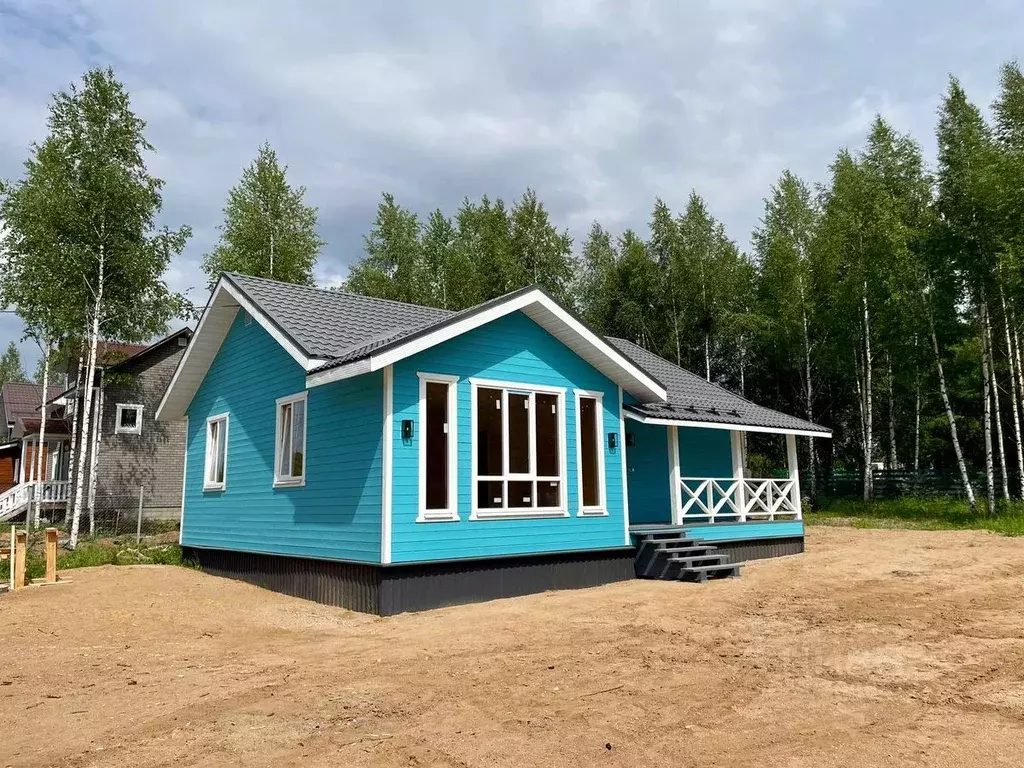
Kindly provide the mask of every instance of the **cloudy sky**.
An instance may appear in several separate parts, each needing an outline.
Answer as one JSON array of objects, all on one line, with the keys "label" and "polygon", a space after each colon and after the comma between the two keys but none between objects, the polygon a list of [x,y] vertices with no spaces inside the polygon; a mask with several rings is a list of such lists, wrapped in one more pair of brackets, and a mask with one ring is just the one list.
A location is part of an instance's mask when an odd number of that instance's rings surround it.
[{"label": "cloudy sky", "polygon": [[[746,247],[770,185],[785,167],[818,182],[838,146],[858,146],[873,115],[880,111],[901,130],[913,132],[932,156],[935,109],[950,72],[960,77],[973,100],[988,105],[995,93],[999,63],[1023,54],[1024,7],[1014,0],[716,0],[694,1],[540,0],[533,2],[369,2],[250,0],[0,0],[0,178],[16,178],[30,143],[44,135],[48,98],[94,66],[112,66],[129,89],[155,150],[149,169],[166,181],[163,222],[192,225],[194,238],[168,274],[173,287],[205,301],[199,262],[215,240],[225,194],[263,141],[270,141],[320,212],[321,235],[329,242],[317,268],[320,282],[338,282],[358,255],[382,190],[415,210],[454,209],[463,196],[518,196],[527,185],[535,188],[558,224],[580,239],[595,218],[614,231],[644,226],[655,196],[680,209],[691,189],[698,189],[740,245]],[[0,314],[0,343],[21,339],[20,323]],[[38,354],[29,342],[20,344],[30,374]]]}]

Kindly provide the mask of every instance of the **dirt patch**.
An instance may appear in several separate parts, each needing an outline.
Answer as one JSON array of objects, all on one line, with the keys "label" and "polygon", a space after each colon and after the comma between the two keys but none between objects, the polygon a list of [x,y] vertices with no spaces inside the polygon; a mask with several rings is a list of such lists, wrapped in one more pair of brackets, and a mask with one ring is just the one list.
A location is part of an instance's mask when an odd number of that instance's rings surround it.
[{"label": "dirt patch", "polygon": [[1020,765],[1024,738],[1024,540],[974,533],[811,528],[807,555],[751,564],[741,579],[697,585],[635,581],[582,591],[558,592],[382,619],[308,603],[198,572],[156,565],[68,571],[72,583],[29,589],[0,600],[0,723],[0,765],[60,766],[217,765],[585,766],[602,765],[765,766]]}]

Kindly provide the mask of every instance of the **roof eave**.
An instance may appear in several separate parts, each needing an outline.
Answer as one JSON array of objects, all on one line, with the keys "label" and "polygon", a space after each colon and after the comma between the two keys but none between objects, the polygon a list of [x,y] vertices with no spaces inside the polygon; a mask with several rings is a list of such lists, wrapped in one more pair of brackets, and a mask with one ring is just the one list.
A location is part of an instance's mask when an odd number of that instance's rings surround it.
[{"label": "roof eave", "polygon": [[190,343],[185,349],[155,414],[157,421],[177,421],[183,418],[187,409],[228,333],[239,309],[244,310],[307,372],[324,364],[326,359],[311,356],[281,329],[279,325],[226,276],[221,275],[204,310]]},{"label": "roof eave", "polygon": [[832,431],[823,429],[819,431],[799,428],[779,427],[745,424],[739,421],[733,422],[716,422],[659,417],[653,417],[638,413],[626,407],[623,414],[628,418],[646,424],[700,428],[775,434],[784,434],[831,439]]}]

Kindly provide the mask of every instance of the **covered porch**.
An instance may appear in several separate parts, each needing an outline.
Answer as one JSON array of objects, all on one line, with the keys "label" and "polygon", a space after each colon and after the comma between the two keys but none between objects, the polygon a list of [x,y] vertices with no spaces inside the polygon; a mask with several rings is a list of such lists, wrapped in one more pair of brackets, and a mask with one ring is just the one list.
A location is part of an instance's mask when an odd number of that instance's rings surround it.
[{"label": "covered porch", "polygon": [[[736,540],[802,536],[803,531],[796,430],[754,429],[725,424],[697,424],[665,419],[645,419],[626,411],[626,451],[630,530],[634,535],[674,529],[710,541]],[[744,433],[749,431],[768,432],[779,435],[784,442],[786,461],[784,470],[769,477],[750,477],[744,450]]]}]

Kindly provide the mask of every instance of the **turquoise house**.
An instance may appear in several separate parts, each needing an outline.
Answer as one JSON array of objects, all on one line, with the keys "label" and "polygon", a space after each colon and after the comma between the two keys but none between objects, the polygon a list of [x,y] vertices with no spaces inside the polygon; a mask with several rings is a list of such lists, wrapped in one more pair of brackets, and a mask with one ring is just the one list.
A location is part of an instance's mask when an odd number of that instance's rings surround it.
[{"label": "turquoise house", "polygon": [[[708,382],[625,340],[597,335],[540,288],[530,287],[458,313],[227,273],[221,276],[156,414],[159,420],[187,422],[180,544],[209,572],[240,578],[291,594],[384,615],[448,604],[640,577],[697,580],[737,574],[742,560],[804,551],[795,437],[829,437],[827,429],[759,406]],[[751,478],[745,475],[742,436],[746,430],[784,434],[789,454],[789,477]]]}]

